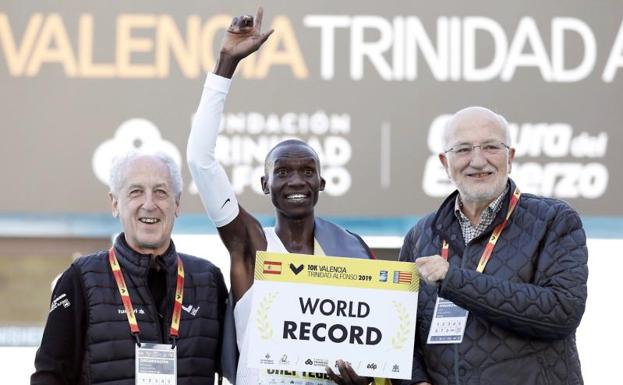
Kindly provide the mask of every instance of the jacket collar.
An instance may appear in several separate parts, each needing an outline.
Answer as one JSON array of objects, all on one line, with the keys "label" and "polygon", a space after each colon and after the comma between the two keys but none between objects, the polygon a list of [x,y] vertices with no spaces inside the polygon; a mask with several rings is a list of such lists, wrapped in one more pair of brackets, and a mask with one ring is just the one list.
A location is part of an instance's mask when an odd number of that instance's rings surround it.
[{"label": "jacket collar", "polygon": [[[120,233],[116,238],[114,244],[115,252],[120,265],[125,270],[134,275],[146,276],[149,270],[152,254],[142,254],[137,252],[128,245],[124,233]],[[175,268],[177,259],[177,253],[173,241],[171,240],[170,245],[166,252],[160,256],[163,261],[167,271],[170,271]]]},{"label": "jacket collar", "polygon": [[[437,211],[431,225],[433,234],[437,235],[443,239],[447,240],[452,248],[456,250],[463,250],[465,245],[460,226],[454,212],[455,204],[458,194],[457,189],[446,198]],[[502,202],[502,205],[495,218],[483,233],[473,240],[477,240],[485,236],[489,236],[495,227],[502,222],[507,214],[511,198],[516,187],[515,181],[508,177],[507,188],[509,192]]]}]

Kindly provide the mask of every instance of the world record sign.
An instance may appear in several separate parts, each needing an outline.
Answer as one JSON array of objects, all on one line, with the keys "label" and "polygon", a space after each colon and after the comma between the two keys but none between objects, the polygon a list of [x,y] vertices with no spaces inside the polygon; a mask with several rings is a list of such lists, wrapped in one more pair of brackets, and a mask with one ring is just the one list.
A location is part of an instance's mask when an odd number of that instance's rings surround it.
[{"label": "world record sign", "polygon": [[324,373],[327,366],[336,369],[336,360],[346,360],[360,376],[407,379],[411,376],[419,280],[415,264],[405,262],[258,252],[256,260],[251,313],[246,331],[250,339],[247,364],[251,368]]}]

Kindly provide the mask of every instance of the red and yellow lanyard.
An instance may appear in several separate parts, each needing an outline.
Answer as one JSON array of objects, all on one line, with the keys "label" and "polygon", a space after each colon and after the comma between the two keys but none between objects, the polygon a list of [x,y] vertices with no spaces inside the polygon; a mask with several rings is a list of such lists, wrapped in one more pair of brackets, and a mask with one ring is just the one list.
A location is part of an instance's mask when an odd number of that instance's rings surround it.
[{"label": "red and yellow lanyard", "polygon": [[[137,337],[140,332],[139,326],[137,322],[127,286],[124,279],[121,269],[115,254],[114,248],[110,248],[108,253],[109,257],[109,262],[123,303],[130,327],[131,333]],[[184,279],[184,271],[181,259],[178,254],[177,259],[177,279],[176,286],[175,301],[171,323],[170,332],[170,336],[177,338],[179,334],[179,327],[181,319],[181,314],[183,297]]]},{"label": "red and yellow lanyard", "polygon": [[[511,198],[511,199],[506,217],[503,222],[496,226],[484,250],[479,262],[476,270],[481,274],[484,270],[486,265],[490,259],[496,243],[507,224],[511,216],[519,201],[521,194],[518,188],[516,188]],[[446,240],[442,240],[441,256],[446,260],[448,259],[449,249],[449,245]]]}]

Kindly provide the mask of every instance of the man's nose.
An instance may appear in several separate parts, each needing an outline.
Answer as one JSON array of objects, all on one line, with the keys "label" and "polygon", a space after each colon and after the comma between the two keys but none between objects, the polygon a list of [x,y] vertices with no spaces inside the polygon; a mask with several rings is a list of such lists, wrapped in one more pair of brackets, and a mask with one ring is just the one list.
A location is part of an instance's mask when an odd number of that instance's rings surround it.
[{"label": "man's nose", "polygon": [[298,172],[292,172],[288,180],[288,185],[293,186],[299,186],[304,184],[303,176]]},{"label": "man's nose", "polygon": [[156,208],[156,206],[153,193],[151,192],[147,192],[144,196],[144,200],[142,206],[143,209],[147,210],[151,210],[155,208]]},{"label": "man's nose", "polygon": [[487,161],[485,156],[482,150],[481,146],[474,146],[473,150],[472,151],[470,161],[470,165],[473,167],[479,167],[477,168],[484,167],[487,163]]}]

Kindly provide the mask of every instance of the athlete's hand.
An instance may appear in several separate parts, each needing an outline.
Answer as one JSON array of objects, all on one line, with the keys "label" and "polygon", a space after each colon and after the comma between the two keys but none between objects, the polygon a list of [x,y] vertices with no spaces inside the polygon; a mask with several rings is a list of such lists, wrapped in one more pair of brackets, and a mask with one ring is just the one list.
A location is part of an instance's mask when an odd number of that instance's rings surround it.
[{"label": "athlete's hand", "polygon": [[264,33],[261,32],[263,13],[262,7],[258,7],[255,18],[250,15],[244,15],[233,18],[232,22],[227,30],[221,46],[220,54],[215,73],[218,75],[230,78],[233,73],[238,62],[257,50],[268,38],[273,33],[272,29]]},{"label": "athlete's hand", "polygon": [[336,384],[345,385],[368,385],[372,380],[371,378],[358,376],[352,368],[349,363],[342,360],[338,360],[337,363],[340,374],[339,376],[333,372],[331,368],[327,366],[326,371],[329,376]]}]

